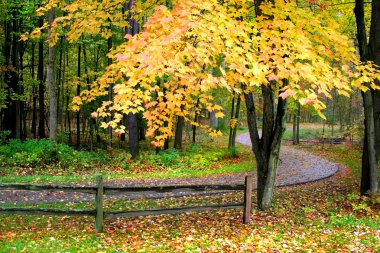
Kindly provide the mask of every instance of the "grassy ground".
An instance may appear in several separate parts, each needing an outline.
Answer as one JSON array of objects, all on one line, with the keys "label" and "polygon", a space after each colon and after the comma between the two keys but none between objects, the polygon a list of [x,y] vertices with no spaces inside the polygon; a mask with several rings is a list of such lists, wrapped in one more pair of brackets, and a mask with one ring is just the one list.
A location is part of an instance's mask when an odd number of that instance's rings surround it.
[{"label": "grassy ground", "polygon": [[[339,173],[332,178],[315,183],[278,189],[275,196],[273,209],[267,212],[253,211],[251,224],[245,225],[241,224],[242,214],[241,210],[213,211],[149,217],[125,218],[105,220],[105,233],[99,234],[94,232],[92,217],[61,217],[0,215],[0,252],[203,252],[380,252],[380,211],[379,200],[358,197],[358,188],[360,161],[360,152],[351,147],[323,145],[301,146],[302,148],[342,164]],[[204,197],[189,197],[179,200],[171,199],[165,200],[109,201],[106,208],[113,211],[122,208],[138,208],[216,203],[239,202],[242,198],[242,194],[227,194],[222,196]],[[77,208],[90,207],[90,203],[70,204]],[[51,205],[58,207],[63,204],[56,203]]]},{"label": "grassy ground", "polygon": [[142,143],[142,150],[139,157],[135,162],[131,160],[127,151],[120,149],[115,149],[110,152],[99,150],[94,152],[82,151],[77,151],[66,145],[55,145],[48,141],[41,141],[31,140],[25,143],[16,142],[5,145],[0,145],[0,182],[7,183],[15,182],[55,183],[94,182],[95,174],[102,174],[106,180],[137,178],[163,178],[196,177],[219,174],[251,171],[255,169],[255,162],[249,147],[238,144],[237,151],[238,156],[234,156],[227,148],[226,136],[215,138],[201,135],[197,144],[184,143],[184,148],[181,152],[174,149],[163,151],[158,154],[146,143]]},{"label": "grassy ground", "polygon": [[[301,123],[300,126],[300,130],[299,134],[301,140],[315,139],[319,139],[325,137],[325,138],[338,137],[342,137],[346,132],[345,130],[341,130],[340,131],[339,126],[335,126],[333,131],[332,132],[332,127],[329,125],[322,126],[324,125],[322,124]],[[293,124],[287,124],[287,128],[284,134],[284,139],[292,139],[293,134],[292,125]]]}]

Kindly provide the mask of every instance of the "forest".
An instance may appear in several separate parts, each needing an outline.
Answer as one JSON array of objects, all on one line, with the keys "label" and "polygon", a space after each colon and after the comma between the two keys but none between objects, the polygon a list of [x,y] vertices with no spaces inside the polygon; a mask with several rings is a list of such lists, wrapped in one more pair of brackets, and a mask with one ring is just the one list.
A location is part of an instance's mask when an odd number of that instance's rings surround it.
[{"label": "forest", "polygon": [[[380,1],[348,0],[191,0],[83,0],[0,0],[0,231],[0,252],[210,252],[376,252],[380,250],[380,206],[379,183],[380,131]],[[106,221],[103,229],[93,228],[87,217],[17,215],[17,210],[80,210],[97,208],[98,194],[95,203],[86,195],[60,191],[32,191],[40,186],[92,187],[98,174],[104,176],[104,187],[142,187],[214,185],[222,188],[243,185],[245,175],[254,178],[250,224],[241,224],[241,209],[215,210],[143,217],[107,218],[107,212],[193,207],[207,204],[224,205],[247,200],[243,192],[206,190],[202,193],[190,192],[156,193],[106,196],[101,211]]]}]

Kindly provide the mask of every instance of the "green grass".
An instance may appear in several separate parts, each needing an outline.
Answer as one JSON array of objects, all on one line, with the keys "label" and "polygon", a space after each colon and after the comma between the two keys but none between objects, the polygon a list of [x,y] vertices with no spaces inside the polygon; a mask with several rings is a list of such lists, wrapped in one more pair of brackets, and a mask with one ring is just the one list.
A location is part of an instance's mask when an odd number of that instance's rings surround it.
[{"label": "green grass", "polygon": [[[342,136],[344,132],[339,131],[339,128],[334,130],[334,134],[332,137],[332,134],[331,129],[326,129],[324,133],[323,134],[323,129],[317,128],[300,128],[299,132],[300,138],[305,140],[310,139],[319,139],[325,137],[325,138],[338,137],[342,137]],[[289,125],[288,127],[284,134],[284,139],[292,139],[293,137],[293,131],[292,129]]]}]

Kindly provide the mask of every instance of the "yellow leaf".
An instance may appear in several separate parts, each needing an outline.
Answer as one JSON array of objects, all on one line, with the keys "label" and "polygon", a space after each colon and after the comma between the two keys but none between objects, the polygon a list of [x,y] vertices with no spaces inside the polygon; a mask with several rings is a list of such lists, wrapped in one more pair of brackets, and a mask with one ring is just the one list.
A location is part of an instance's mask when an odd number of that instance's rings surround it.
[{"label": "yellow leaf", "polygon": [[220,112],[215,113],[215,117],[218,118],[223,118],[224,117],[224,113],[219,111]]}]

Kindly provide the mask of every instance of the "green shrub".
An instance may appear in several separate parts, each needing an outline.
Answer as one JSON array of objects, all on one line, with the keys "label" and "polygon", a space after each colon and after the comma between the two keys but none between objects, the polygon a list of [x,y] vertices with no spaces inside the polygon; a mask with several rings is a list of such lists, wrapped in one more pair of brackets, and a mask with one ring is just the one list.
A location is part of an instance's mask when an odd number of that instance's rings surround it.
[{"label": "green shrub", "polygon": [[67,168],[74,167],[78,168],[89,167],[93,164],[105,162],[106,158],[105,154],[101,152],[76,151],[71,147],[65,144],[56,144],[55,142],[45,139],[38,140],[34,139],[30,139],[23,142],[19,140],[9,140],[9,144],[0,146],[0,163],[6,165],[22,167],[31,166],[43,166],[56,164]]},{"label": "green shrub", "polygon": [[180,159],[180,154],[178,150],[173,148],[170,148],[159,153],[158,156],[159,162],[166,166],[171,165],[176,165],[179,163]]},{"label": "green shrub", "polygon": [[57,153],[56,145],[52,142],[48,140],[29,140],[22,142],[19,140],[9,140],[9,144],[0,146],[0,162],[7,164],[11,164],[15,166],[31,166],[39,164],[49,164],[58,160]]},{"label": "green shrub", "polygon": [[0,131],[0,145],[2,145],[6,143],[7,137],[8,136],[11,134],[11,131],[9,130],[5,131]]}]

